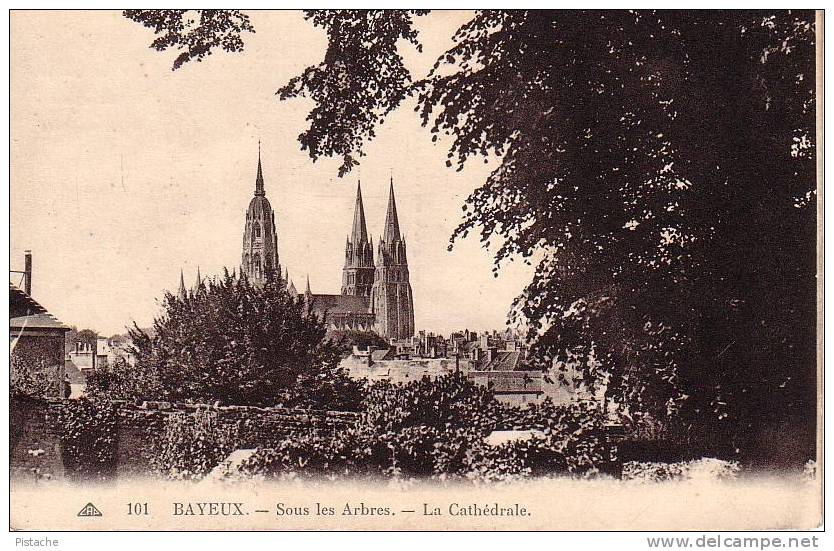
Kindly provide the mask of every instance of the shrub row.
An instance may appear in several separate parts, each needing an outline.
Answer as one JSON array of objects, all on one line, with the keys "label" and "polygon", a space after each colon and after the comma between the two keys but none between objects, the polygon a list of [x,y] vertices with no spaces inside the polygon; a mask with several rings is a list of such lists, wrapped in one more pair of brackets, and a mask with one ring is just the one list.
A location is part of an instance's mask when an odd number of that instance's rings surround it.
[{"label": "shrub row", "polygon": [[[311,426],[271,430],[255,426],[245,415],[227,418],[214,411],[201,409],[168,415],[152,436],[151,465],[155,471],[166,478],[196,480],[204,477],[236,448],[259,448],[241,464],[242,474],[272,477],[297,476],[354,477],[358,476],[411,477],[492,480],[559,473],[588,474],[604,467],[607,458],[602,417],[596,406],[580,404],[557,407],[548,401],[526,408],[512,408],[499,404],[488,390],[467,380],[463,374],[455,373],[433,380],[425,379],[405,384],[378,382],[368,385],[358,420],[354,425],[334,430]],[[117,444],[116,416],[111,403],[84,399],[70,402],[61,415],[65,464],[83,476],[106,476],[114,470]],[[485,439],[494,430],[535,429],[533,437],[491,446]]]}]

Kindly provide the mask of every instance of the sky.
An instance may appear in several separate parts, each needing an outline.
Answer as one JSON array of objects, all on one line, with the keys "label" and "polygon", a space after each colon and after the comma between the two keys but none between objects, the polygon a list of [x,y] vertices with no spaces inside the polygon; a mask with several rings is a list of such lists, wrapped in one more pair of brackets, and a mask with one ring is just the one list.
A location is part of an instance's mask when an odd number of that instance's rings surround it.
[{"label": "sky", "polygon": [[[110,11],[15,11],[11,17],[11,120],[10,269],[22,270],[24,249],[33,250],[33,297],[65,323],[107,334],[120,333],[134,321],[146,327],[158,313],[162,294],[177,287],[181,268],[188,284],[195,280],[197,267],[208,276],[239,266],[246,208],[254,192],[258,145],[260,139],[266,194],[275,211],[280,261],[301,290],[308,273],[313,293],[339,293],[345,241],[351,227],[357,179],[361,179],[368,230],[377,242],[384,221],[389,178],[393,176],[401,229],[407,241],[417,329],[445,333],[459,329],[501,329],[512,302],[532,276],[532,268],[519,261],[506,263],[494,279],[492,253],[482,248],[476,235],[458,241],[451,252],[447,251],[450,235],[461,220],[464,200],[494,168],[496,160],[476,160],[459,173],[445,166],[448,142],[433,142],[408,101],[390,116],[367,148],[360,168],[341,179],[337,175],[340,159],[312,161],[297,141],[312,103],[305,99],[279,101],[274,92],[303,69],[324,59],[326,34],[305,21],[300,12],[247,12],[257,33],[246,35],[244,53],[219,52],[171,71],[176,52],[150,50],[153,32]],[[402,43],[406,64],[415,77],[423,76],[451,42],[452,33],[469,14],[445,10],[418,19],[424,53]]]}]

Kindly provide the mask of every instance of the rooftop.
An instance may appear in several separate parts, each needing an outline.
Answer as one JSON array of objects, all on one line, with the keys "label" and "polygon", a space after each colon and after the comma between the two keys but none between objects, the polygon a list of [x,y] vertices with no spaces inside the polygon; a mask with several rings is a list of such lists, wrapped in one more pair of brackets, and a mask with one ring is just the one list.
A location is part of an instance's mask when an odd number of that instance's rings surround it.
[{"label": "rooftop", "polygon": [[368,297],[347,295],[313,294],[310,306],[310,311],[316,314],[321,315],[328,313],[332,314],[347,313],[353,314],[358,313],[370,313]]},{"label": "rooftop", "polygon": [[10,282],[10,327],[20,329],[24,328],[37,329],[54,329],[69,330],[70,328],[62,323],[50,313],[41,305],[25,292]]}]

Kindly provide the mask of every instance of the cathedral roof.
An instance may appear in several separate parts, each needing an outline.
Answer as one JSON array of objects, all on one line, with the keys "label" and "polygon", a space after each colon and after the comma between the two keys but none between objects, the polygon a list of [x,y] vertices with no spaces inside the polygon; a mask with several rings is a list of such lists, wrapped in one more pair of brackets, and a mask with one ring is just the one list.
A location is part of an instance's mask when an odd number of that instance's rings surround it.
[{"label": "cathedral roof", "polygon": [[310,303],[310,311],[318,315],[322,315],[327,313],[334,314],[342,314],[347,313],[360,314],[366,314],[370,312],[369,303],[369,298],[364,296],[319,294],[313,294]]},{"label": "cathedral roof", "polygon": [[250,202],[248,209],[248,216],[251,218],[270,218],[272,211],[271,205],[269,201],[265,196],[264,181],[261,161],[260,148],[260,143],[259,143],[257,172],[256,177],[256,184],[254,196]]},{"label": "cathedral roof", "polygon": [[396,207],[393,184],[393,179],[391,179],[388,205],[383,236],[383,241],[390,244],[396,241],[400,240],[400,231]]},{"label": "cathedral roof", "polygon": [[250,202],[247,213],[250,218],[260,218],[267,219],[271,218],[272,209],[269,200],[264,196],[259,196],[255,195]]}]

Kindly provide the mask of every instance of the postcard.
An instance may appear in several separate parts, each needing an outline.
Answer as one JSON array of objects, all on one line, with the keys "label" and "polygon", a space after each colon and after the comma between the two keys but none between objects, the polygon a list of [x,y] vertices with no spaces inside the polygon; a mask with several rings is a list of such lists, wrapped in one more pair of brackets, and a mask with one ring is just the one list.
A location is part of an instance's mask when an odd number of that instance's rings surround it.
[{"label": "postcard", "polygon": [[822,524],[822,158],[822,12],[797,10],[298,10],[153,10],[12,10],[10,14],[10,529],[24,531],[242,531],[265,530],[415,531],[812,530]]}]

